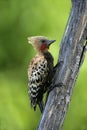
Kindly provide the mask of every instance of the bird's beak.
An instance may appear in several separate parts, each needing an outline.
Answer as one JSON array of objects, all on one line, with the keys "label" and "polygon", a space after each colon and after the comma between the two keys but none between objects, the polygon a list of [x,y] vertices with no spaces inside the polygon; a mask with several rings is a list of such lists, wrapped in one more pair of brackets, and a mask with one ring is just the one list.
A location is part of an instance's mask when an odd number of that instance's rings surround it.
[{"label": "bird's beak", "polygon": [[57,40],[48,40],[48,42],[47,42],[49,46]]}]

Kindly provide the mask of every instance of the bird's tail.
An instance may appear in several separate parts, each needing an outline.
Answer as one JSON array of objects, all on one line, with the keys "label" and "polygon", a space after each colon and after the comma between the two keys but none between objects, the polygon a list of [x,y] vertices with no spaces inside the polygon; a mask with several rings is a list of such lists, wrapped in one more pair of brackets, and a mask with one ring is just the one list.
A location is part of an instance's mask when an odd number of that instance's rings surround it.
[{"label": "bird's tail", "polygon": [[40,109],[41,113],[43,113],[44,109],[44,105],[43,101],[39,101],[38,104],[38,105]]}]

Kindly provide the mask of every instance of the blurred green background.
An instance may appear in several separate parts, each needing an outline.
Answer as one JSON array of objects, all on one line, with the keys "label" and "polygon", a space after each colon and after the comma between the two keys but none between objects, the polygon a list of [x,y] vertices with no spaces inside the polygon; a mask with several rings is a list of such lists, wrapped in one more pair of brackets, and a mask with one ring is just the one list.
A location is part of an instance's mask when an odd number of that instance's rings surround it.
[{"label": "blurred green background", "polygon": [[[30,60],[36,53],[33,49],[31,45],[28,44],[27,39],[28,36],[37,35],[44,35],[50,38],[58,40],[55,44],[51,46],[50,50],[53,55],[55,58],[55,65],[56,63],[58,54],[59,46],[66,24],[70,12],[71,6],[71,1],[69,0],[42,0],[44,1],[36,0],[37,1],[29,0],[0,0],[0,130],[35,130],[37,127],[40,120],[41,116],[39,109],[35,112],[31,109],[27,91],[27,83],[28,81],[27,76],[27,72],[28,64]],[[72,98],[70,105],[69,110],[67,115],[63,126],[63,130],[87,130],[87,75],[87,57],[86,55],[85,61],[81,69]]]}]

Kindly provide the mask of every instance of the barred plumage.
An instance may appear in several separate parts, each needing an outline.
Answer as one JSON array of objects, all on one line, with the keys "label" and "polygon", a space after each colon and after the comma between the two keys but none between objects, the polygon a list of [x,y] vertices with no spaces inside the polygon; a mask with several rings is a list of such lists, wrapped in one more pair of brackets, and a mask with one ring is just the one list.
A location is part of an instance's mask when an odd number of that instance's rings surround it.
[{"label": "barred plumage", "polygon": [[[42,113],[43,110],[43,105],[42,101],[43,97],[43,94],[47,91],[48,87],[49,84],[52,79],[53,69],[53,59],[52,55],[48,52],[49,45],[50,43],[54,42],[53,40],[49,42],[49,44],[47,44],[47,41],[50,41],[45,38],[46,37],[40,36],[36,36],[38,37],[34,37],[32,38],[31,36],[31,40],[30,42],[34,44],[31,44],[35,47],[38,52],[38,53],[31,61],[29,65],[28,72],[28,92],[30,99],[31,105],[34,109],[35,111],[36,109],[37,103],[39,106]],[[45,44],[44,45],[44,46],[41,45]]]}]

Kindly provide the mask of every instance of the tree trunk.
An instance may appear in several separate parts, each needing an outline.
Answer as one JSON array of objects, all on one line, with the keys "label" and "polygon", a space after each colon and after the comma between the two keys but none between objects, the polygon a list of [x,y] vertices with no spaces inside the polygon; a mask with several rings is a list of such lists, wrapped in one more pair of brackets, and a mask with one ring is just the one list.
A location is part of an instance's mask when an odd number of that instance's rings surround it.
[{"label": "tree trunk", "polygon": [[[59,65],[58,65],[52,82],[52,86],[55,87],[50,93],[48,97],[48,98],[45,109],[42,116],[38,129],[39,130],[61,130],[64,120],[66,113],[68,110],[68,108],[75,83],[79,73],[79,71],[84,59],[84,55],[87,48],[87,44],[86,40],[87,34],[87,0],[72,0],[72,8],[68,22],[60,47],[59,57],[58,61]],[[62,84],[59,86],[60,82]]]}]

